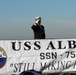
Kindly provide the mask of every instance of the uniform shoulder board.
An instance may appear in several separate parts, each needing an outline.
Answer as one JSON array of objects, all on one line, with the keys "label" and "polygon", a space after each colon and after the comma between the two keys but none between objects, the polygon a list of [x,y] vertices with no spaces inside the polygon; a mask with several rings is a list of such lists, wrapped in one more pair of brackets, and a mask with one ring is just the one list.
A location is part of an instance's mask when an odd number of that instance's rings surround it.
[{"label": "uniform shoulder board", "polygon": [[37,26],[35,23],[34,26]]}]

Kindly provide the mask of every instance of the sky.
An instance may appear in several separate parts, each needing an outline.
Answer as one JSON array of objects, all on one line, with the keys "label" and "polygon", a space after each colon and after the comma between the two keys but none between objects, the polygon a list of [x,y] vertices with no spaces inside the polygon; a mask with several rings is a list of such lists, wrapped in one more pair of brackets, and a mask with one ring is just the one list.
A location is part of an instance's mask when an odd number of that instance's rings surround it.
[{"label": "sky", "polygon": [[31,26],[35,23],[35,17],[40,16],[41,16],[42,20],[42,23],[40,24],[44,25],[45,28],[46,38],[55,39],[55,38],[64,39],[71,39],[76,38],[76,0],[0,0],[0,40],[6,39],[4,40],[10,39],[8,40],[12,39],[11,40],[13,39],[18,40],[20,39],[25,40],[33,39],[34,38],[34,34],[32,28],[31,30]]}]

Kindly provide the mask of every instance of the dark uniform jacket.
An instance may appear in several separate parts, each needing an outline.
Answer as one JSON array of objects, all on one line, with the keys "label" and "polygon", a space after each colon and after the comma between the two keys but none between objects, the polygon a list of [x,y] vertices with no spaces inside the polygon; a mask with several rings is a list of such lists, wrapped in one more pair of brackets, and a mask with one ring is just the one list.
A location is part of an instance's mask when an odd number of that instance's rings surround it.
[{"label": "dark uniform jacket", "polygon": [[34,39],[45,39],[45,30],[43,25],[37,25],[36,23],[34,24],[33,24],[31,28],[33,29],[34,33]]}]

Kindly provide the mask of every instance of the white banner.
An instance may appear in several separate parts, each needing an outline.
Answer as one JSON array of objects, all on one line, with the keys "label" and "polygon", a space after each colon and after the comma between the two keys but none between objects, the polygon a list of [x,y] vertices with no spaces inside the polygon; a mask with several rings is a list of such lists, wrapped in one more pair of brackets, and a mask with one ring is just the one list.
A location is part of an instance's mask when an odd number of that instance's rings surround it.
[{"label": "white banner", "polygon": [[4,74],[9,75],[14,74],[18,74],[23,71],[26,70],[34,69],[35,70],[45,72],[51,72],[49,73],[56,72],[61,72],[59,71],[65,72],[76,71],[76,39],[46,39],[42,40],[0,40],[0,74]]}]

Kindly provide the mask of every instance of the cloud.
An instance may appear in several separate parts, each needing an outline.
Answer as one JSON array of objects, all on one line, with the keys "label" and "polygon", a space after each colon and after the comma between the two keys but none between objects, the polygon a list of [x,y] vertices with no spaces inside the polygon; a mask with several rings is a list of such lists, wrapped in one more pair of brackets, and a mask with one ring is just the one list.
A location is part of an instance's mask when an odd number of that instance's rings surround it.
[{"label": "cloud", "polygon": [[74,25],[76,28],[76,21],[74,20],[56,20],[55,23],[61,25],[73,27]]},{"label": "cloud", "polygon": [[18,17],[20,18],[16,17],[12,17],[11,19],[10,17],[10,21],[19,22],[25,22],[26,20],[26,18],[22,18]]},{"label": "cloud", "polygon": [[13,21],[17,21],[19,19],[16,17],[14,17],[9,20]]}]

